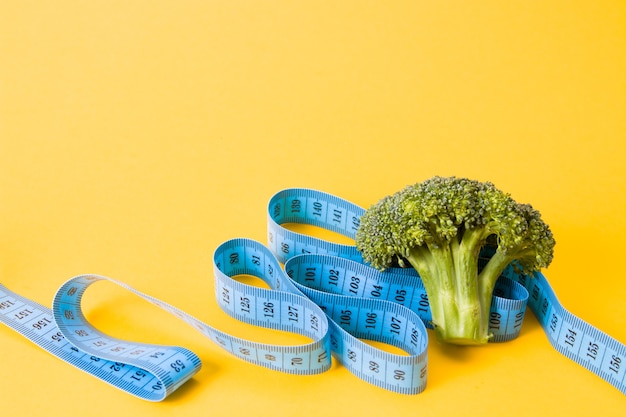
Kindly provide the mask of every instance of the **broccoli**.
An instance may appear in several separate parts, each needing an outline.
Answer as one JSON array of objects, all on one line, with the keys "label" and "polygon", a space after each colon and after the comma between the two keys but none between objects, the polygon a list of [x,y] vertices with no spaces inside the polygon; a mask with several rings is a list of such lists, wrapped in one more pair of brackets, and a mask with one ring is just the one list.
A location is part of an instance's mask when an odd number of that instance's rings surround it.
[{"label": "broccoli", "polygon": [[[552,233],[538,211],[527,204],[518,203],[509,195],[498,189],[491,183],[462,178],[438,176],[407,187],[392,195],[385,197],[364,212],[355,237],[356,246],[367,263],[380,270],[395,266],[415,268],[422,280],[431,306],[433,328],[438,338],[444,342],[463,345],[478,345],[486,343],[490,338],[488,323],[492,294],[496,281],[507,266],[512,265],[518,272],[528,274],[548,266],[552,261],[555,242]],[[484,267],[479,268],[479,257],[483,248],[492,247],[493,253]]]}]

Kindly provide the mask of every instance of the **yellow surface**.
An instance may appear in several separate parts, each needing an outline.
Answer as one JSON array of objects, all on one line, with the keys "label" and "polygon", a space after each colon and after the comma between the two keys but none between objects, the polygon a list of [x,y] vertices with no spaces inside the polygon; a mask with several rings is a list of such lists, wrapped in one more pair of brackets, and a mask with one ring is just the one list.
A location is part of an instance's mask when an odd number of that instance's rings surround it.
[{"label": "yellow surface", "polygon": [[[93,1],[4,1],[0,7],[0,281],[14,290],[49,306],[56,287],[75,274],[96,273],[110,276],[170,303],[223,330],[259,341],[293,343],[296,338],[274,335],[234,321],[219,310],[214,299],[210,256],[219,243],[237,236],[265,241],[267,198],[284,187],[305,186],[336,194],[365,207],[402,187],[438,174],[485,179],[541,210],[558,241],[553,264],[545,273],[563,304],[575,314],[622,341],[626,342],[626,288],[623,263],[626,228],[626,4],[622,1],[443,1],[362,2],[346,1]],[[418,396],[395,395],[364,383],[336,364],[324,375],[305,377],[290,376],[244,363],[228,355],[190,327],[121,290],[101,284],[88,293],[87,314],[94,324],[116,335],[137,340],[181,344],[198,353],[205,365],[200,373],[170,398],[158,404],[138,400],[53,358],[4,326],[0,326],[0,407],[3,415],[80,415],[379,416],[626,415],[626,398],[616,389],[553,350],[531,313],[518,340],[480,348],[446,348],[430,342],[428,388]]]}]

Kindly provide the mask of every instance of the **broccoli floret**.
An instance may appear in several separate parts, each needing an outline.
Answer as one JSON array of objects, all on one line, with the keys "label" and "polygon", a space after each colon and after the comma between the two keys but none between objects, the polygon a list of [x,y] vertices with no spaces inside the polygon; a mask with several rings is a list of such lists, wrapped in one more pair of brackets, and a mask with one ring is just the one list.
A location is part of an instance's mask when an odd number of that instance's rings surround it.
[{"label": "broccoli floret", "polygon": [[[492,183],[454,177],[434,177],[423,182],[408,186],[395,194],[385,197],[365,212],[360,221],[360,226],[356,234],[356,245],[364,260],[376,268],[383,270],[392,266],[413,267],[421,277],[429,299],[432,315],[432,324],[439,339],[449,343],[468,345],[485,344],[490,338],[488,327],[490,304],[495,283],[505,268],[511,264],[521,273],[529,274],[548,266],[552,260],[555,241],[548,225],[542,220],[539,212],[527,204],[517,203],[510,195],[499,190]],[[479,256],[485,245],[494,245],[495,251],[484,267],[479,270]]]}]

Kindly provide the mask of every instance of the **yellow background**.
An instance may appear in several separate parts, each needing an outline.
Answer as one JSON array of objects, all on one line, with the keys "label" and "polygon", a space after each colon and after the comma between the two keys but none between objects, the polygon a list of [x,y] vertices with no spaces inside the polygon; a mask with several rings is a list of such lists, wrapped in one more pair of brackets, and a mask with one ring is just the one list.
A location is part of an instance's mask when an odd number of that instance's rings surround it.
[{"label": "yellow background", "polygon": [[[142,1],[4,1],[0,6],[0,281],[15,291],[49,306],[57,286],[82,272],[108,275],[170,303],[223,330],[260,341],[294,343],[295,337],[271,334],[234,321],[218,309],[213,294],[211,256],[218,243],[240,236],[266,241],[266,201],[280,188],[305,186],[336,194],[365,207],[406,185],[437,175],[455,175],[487,180],[540,210],[558,240],[554,261],[545,273],[563,304],[575,314],[626,343],[626,287],[623,268],[626,227],[626,4],[622,1]],[[612,386],[553,350],[530,312],[519,340],[475,349],[446,348],[430,342],[428,388],[418,396],[395,395],[364,383],[336,364],[323,376],[299,377],[266,370],[231,357],[191,328],[120,289],[101,283],[87,294],[86,313],[95,325],[116,335],[142,341],[182,344],[203,359],[203,371],[166,401],[155,404],[136,399],[51,357],[8,328],[0,326],[0,407],[3,415],[226,415],[239,416],[324,415],[385,416],[502,415],[625,416],[626,398]]]}]

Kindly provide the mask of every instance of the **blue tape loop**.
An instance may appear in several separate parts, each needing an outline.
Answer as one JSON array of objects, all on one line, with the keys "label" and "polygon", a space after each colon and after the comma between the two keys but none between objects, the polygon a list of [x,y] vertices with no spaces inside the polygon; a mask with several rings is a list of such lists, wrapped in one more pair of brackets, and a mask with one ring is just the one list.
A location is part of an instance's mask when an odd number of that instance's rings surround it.
[{"label": "blue tape loop", "polygon": [[[233,239],[221,244],[214,253],[214,271],[216,278],[216,297],[221,308],[233,317],[247,323],[274,329],[297,333],[312,339],[312,343],[296,346],[280,346],[255,343],[223,334],[216,340],[222,347],[247,361],[273,369],[295,374],[317,374],[328,370],[332,364],[329,345],[329,326],[326,316],[318,305],[300,293],[285,275],[278,261],[264,245],[249,239]],[[255,276],[265,281],[273,290],[269,290],[244,284],[232,278],[245,274]]]},{"label": "blue tape loop", "polygon": [[[96,275],[81,275],[69,280],[56,292],[51,310],[12,292],[0,284],[0,321],[56,356],[114,386],[146,400],[161,401],[201,369],[200,359],[186,348],[130,342],[110,337],[91,326],[81,310],[81,298],[89,286],[98,281],[108,281],[121,286],[183,320],[231,354],[245,361],[279,371],[301,375],[322,373],[330,369],[332,355],[357,377],[374,385],[397,393],[417,394],[426,388],[428,332],[431,316],[427,294],[417,273],[411,268],[394,268],[381,272],[366,265],[354,245],[338,244],[289,230],[289,223],[305,224],[327,229],[353,239],[364,209],[338,197],[314,190],[295,188],[278,192],[270,200],[268,206],[268,245],[242,238],[229,240],[218,246],[213,255],[216,298],[221,308],[233,317],[250,324],[300,334],[311,340],[306,344],[284,346],[260,343],[235,337],[208,325],[179,309],[112,279]],[[626,395],[626,346],[571,314],[561,306],[544,276],[538,272],[532,277],[517,274],[509,267],[495,286],[490,312],[491,342],[510,341],[519,335],[527,305],[534,312],[555,349],[599,376]],[[241,275],[252,275],[264,280],[270,289],[247,285],[236,279]],[[395,347],[402,353],[380,348],[368,341],[382,342]]]},{"label": "blue tape loop", "polygon": [[86,288],[95,281],[107,278],[94,276],[81,276],[68,281],[56,294],[54,311],[17,294],[0,285],[0,320],[14,330],[23,335],[48,352],[74,366],[120,389],[143,399],[151,401],[161,401],[196,373],[201,367],[200,361],[196,355],[184,348],[134,343],[112,338],[94,329],[85,319],[77,304]]}]

